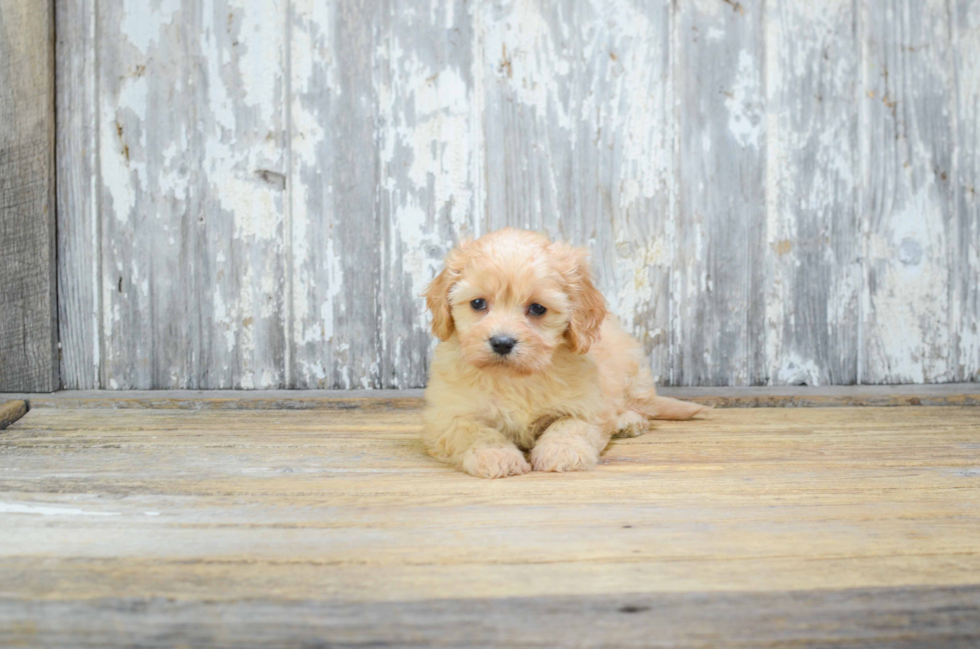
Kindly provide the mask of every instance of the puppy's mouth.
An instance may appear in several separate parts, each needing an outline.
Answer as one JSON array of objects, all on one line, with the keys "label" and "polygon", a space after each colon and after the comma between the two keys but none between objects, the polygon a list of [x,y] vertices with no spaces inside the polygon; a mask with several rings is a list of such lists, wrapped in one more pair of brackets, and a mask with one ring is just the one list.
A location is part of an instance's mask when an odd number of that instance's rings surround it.
[{"label": "puppy's mouth", "polygon": [[488,342],[488,353],[482,355],[481,361],[478,365],[485,369],[498,370],[511,374],[525,376],[530,375],[541,369],[533,363],[529,363],[529,359],[519,343],[515,343],[511,348],[502,350],[496,349]]},{"label": "puppy's mouth", "polygon": [[545,370],[550,362],[550,349],[541,345],[539,341],[499,331],[479,337],[464,338],[461,352],[464,359],[474,367],[497,374],[506,375],[525,376]]},{"label": "puppy's mouth", "polygon": [[482,362],[477,364],[482,370],[502,373],[508,375],[527,376],[536,373],[537,369],[526,365],[509,356],[504,356],[490,355],[487,359]]}]

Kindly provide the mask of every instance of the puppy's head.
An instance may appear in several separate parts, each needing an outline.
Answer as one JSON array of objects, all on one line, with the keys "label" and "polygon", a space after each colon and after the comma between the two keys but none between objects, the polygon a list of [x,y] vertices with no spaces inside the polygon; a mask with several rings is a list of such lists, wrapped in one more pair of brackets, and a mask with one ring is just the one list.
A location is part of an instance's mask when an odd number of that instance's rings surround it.
[{"label": "puppy's head", "polygon": [[428,306],[432,313],[432,331],[442,340],[458,336],[461,357],[479,368],[496,368],[521,374],[529,374],[549,368],[554,351],[563,345],[578,353],[585,353],[596,340],[607,313],[604,300],[593,284],[586,251],[563,243],[553,243],[541,234],[507,228],[459,245],[446,257],[444,270],[434,279],[425,292]]}]

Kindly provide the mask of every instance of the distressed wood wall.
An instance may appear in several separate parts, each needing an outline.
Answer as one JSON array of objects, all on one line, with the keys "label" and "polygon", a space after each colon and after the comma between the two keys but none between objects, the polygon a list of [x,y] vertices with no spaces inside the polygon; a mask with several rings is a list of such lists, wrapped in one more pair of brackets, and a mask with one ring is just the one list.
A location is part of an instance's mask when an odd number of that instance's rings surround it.
[{"label": "distressed wood wall", "polygon": [[825,384],[977,381],[980,372],[980,0],[633,0],[554,3],[376,0],[58,0],[59,303],[63,385],[68,388],[312,388],[411,387],[423,385],[432,341],[420,294],[452,242],[506,225],[542,229],[591,248],[599,281],[613,309],[644,344],[660,383],[682,385]]},{"label": "distressed wood wall", "polygon": [[0,391],[53,391],[60,385],[58,376],[55,261],[55,170],[54,25],[51,4],[18,0],[0,0]]}]

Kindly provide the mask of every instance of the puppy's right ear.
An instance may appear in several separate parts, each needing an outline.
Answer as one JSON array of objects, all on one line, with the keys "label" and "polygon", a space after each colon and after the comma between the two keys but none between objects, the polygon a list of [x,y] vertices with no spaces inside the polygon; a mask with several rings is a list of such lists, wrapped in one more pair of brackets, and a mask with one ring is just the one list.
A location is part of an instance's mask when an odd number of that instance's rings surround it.
[{"label": "puppy's right ear", "polygon": [[432,314],[432,331],[440,340],[445,341],[453,334],[455,327],[451,312],[451,307],[448,296],[449,292],[460,276],[464,263],[462,249],[456,248],[449,253],[445,260],[445,267],[432,281],[423,293],[428,307]]}]

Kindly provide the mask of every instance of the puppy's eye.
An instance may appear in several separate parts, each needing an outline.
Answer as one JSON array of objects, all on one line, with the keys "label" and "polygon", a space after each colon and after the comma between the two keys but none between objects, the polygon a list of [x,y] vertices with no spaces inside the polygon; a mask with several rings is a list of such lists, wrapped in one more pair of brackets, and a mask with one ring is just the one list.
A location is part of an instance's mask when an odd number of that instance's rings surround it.
[{"label": "puppy's eye", "polygon": [[535,303],[530,305],[528,309],[528,314],[535,316],[541,316],[545,314],[547,310],[545,306]]},{"label": "puppy's eye", "polygon": [[485,299],[480,298],[470,301],[471,306],[474,310],[481,311],[486,310],[487,306]]}]

